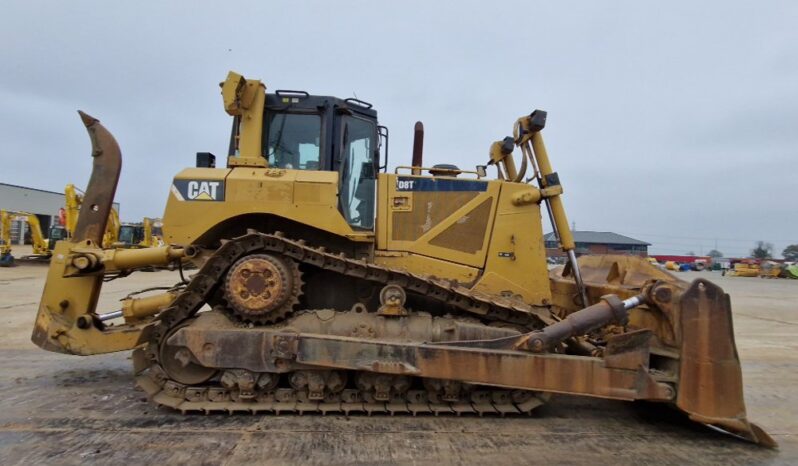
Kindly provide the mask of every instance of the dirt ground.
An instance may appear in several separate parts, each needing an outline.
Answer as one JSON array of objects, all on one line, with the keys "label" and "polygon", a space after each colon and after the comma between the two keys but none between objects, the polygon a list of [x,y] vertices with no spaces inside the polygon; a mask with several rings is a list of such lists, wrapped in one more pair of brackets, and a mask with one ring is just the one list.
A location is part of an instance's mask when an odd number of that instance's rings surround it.
[{"label": "dirt ground", "polygon": [[[711,277],[732,296],[737,344],[742,361],[748,415],[780,442],[780,450],[763,449],[690,423],[662,406],[560,396],[527,418],[372,416],[182,415],[152,406],[134,386],[128,353],[83,358],[44,352],[28,341],[47,267],[28,264],[0,271],[0,464],[245,464],[540,464],[632,464],[636,465],[727,464],[798,464],[798,281],[721,277],[719,273],[683,273],[681,278]],[[140,272],[128,278],[107,283],[98,308],[105,311],[118,308],[116,301],[135,289],[177,281],[174,272]]]}]

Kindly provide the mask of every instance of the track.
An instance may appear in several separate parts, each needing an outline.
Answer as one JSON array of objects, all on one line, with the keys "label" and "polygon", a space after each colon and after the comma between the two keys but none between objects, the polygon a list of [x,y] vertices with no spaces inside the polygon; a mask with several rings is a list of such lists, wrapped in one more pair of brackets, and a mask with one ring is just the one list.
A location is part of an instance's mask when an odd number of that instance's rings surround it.
[{"label": "track", "polygon": [[[499,390],[494,388],[406,377],[401,380],[380,381],[389,389],[378,390],[367,372],[325,371],[309,371],[305,374],[244,374],[240,380],[235,378],[236,372],[229,370],[207,382],[186,384],[170,379],[161,359],[164,342],[174,329],[186,323],[209,301],[231,266],[240,258],[254,253],[271,253],[290,258],[299,263],[313,266],[350,277],[364,279],[377,284],[397,284],[409,292],[419,294],[491,324],[510,324],[537,329],[555,321],[547,308],[534,307],[516,300],[476,293],[460,285],[329,253],[322,248],[311,248],[303,242],[285,238],[281,233],[267,234],[250,231],[246,235],[227,241],[209,257],[184,290],[145,332],[146,346],[135,351],[133,356],[138,385],[155,403],[185,412],[314,413],[342,412],[436,414],[527,414],[549,399],[547,394],[517,390]],[[323,380],[314,386],[308,379]],[[333,374],[338,383],[330,383]]]}]

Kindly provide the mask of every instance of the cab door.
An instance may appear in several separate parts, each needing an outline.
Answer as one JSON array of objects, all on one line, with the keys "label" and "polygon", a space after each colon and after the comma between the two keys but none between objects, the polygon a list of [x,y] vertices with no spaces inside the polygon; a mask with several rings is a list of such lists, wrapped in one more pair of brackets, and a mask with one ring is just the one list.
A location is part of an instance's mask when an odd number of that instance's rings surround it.
[{"label": "cab door", "polygon": [[354,115],[345,115],[340,120],[340,145],[341,149],[338,161],[339,181],[339,209],[349,225],[358,230],[374,230],[375,222],[376,187],[376,175],[378,167],[377,130],[376,123],[372,120]]}]

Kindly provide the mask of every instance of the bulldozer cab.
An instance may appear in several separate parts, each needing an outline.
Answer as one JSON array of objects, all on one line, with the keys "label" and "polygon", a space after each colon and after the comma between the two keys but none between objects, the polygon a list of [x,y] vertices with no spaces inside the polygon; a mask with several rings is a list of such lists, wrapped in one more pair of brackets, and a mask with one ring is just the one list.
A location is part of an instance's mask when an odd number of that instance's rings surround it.
[{"label": "bulldozer cab", "polygon": [[65,227],[61,225],[57,225],[50,228],[48,234],[48,250],[53,250],[56,242],[62,240],[67,239],[68,235]]},{"label": "bulldozer cab", "polygon": [[[513,200],[513,196],[534,195],[536,191],[521,183],[503,187],[500,180],[487,181],[485,172],[462,170],[453,165],[423,168],[420,143],[414,150],[412,167],[398,167],[394,173],[379,173],[388,167],[388,130],[378,124],[377,113],[370,103],[357,99],[312,95],[303,91],[279,90],[267,94],[264,84],[231,72],[221,86],[226,111],[233,117],[226,170],[188,170],[178,176],[165,215],[168,226],[167,237],[170,242],[211,244],[218,238],[229,237],[246,218],[261,214],[260,231],[290,230],[295,233],[307,227],[338,235],[358,245],[337,248],[358,257],[375,254],[383,264],[401,266],[404,258],[413,255],[415,272],[430,272],[470,283],[482,278],[481,286],[499,285],[538,304],[552,299],[546,282],[545,251],[536,239],[542,230],[538,203]],[[194,201],[200,199],[218,201],[199,208]],[[196,222],[198,216],[225,219],[221,221]],[[507,275],[526,278],[504,279]],[[206,194],[199,193],[207,183]]]},{"label": "bulldozer cab", "polygon": [[124,245],[124,247],[130,247],[138,245],[144,240],[144,228],[142,225],[130,224],[122,224],[119,229],[119,233],[118,242]]},{"label": "bulldozer cab", "polygon": [[[378,125],[376,112],[369,103],[356,99],[343,99],[327,96],[315,96],[303,91],[289,91],[279,90],[274,93],[266,94],[263,118],[261,157],[265,160],[268,167],[287,170],[334,171],[339,173],[339,211],[353,229],[370,230],[374,228],[376,186],[376,176],[380,167],[381,147],[385,147],[384,159],[387,158],[387,129]],[[241,156],[241,118],[235,117],[231,134],[229,155],[235,166],[235,159]]]}]

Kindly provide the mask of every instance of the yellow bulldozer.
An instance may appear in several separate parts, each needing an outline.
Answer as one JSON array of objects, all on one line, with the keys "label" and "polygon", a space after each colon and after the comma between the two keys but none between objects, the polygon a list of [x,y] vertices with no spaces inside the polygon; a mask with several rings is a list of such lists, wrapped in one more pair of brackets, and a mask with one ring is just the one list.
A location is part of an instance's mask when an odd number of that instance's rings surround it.
[{"label": "yellow bulldozer", "polygon": [[[164,246],[141,249],[103,249],[101,245],[121,168],[121,152],[111,133],[92,117],[80,112],[93,144],[93,171],[73,236],[56,244],[32,336],[33,343],[47,350],[84,356],[132,349],[136,382],[155,403],[184,412],[442,413],[519,414],[531,412],[555,393],[668,403],[698,422],[762,445],[776,446],[769,435],[746,418],[741,369],[734,340],[729,296],[707,279],[687,283],[635,256],[577,256],[562,201],[563,187],[549,159],[542,136],[547,114],[539,109],[518,119],[510,136],[491,144],[486,165],[467,170],[451,165],[423,166],[423,125],[417,124],[412,164],[388,171],[388,129],[378,124],[376,111],[368,102],[280,90],[268,94],[263,83],[231,72],[221,86],[224,108],[233,121],[225,167],[217,167],[214,154],[198,153],[195,165],[174,176],[163,218]],[[103,281],[144,267],[196,265],[197,272],[160,294],[127,298],[118,309],[96,310]],[[542,211],[550,218],[557,238],[569,261],[564,267],[548,271],[543,238]],[[488,168],[497,170],[496,178],[487,177]]]},{"label": "yellow bulldozer", "polygon": [[144,217],[141,223],[124,223],[120,225],[118,239],[115,245],[127,248],[138,248],[153,247],[162,243],[159,225],[159,221],[156,219]]}]

